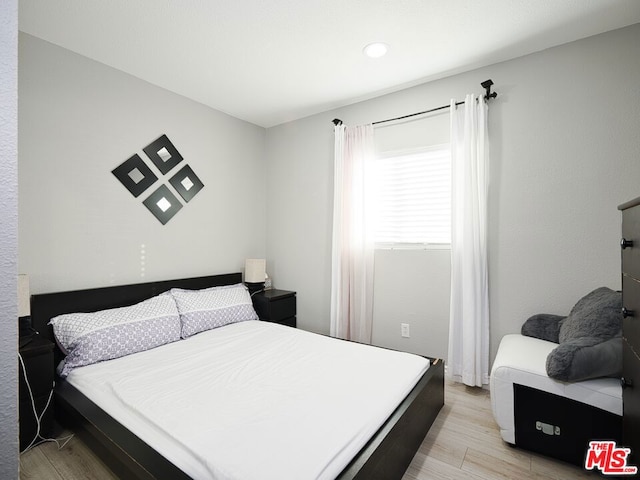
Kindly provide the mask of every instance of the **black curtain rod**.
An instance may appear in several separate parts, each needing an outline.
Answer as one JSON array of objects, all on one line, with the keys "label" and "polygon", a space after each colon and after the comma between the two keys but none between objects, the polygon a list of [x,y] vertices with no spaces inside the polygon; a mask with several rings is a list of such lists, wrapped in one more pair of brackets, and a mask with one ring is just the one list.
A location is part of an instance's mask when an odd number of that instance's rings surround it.
[{"label": "black curtain rod", "polygon": [[[372,125],[380,124],[404,119],[437,111],[451,107],[449,105],[442,106],[419,112],[397,117],[378,121],[372,123]],[[486,91],[484,98],[486,100],[497,97],[497,92],[491,92],[491,87],[493,84],[492,80],[490,79],[480,83],[481,85]],[[336,126],[343,124],[342,120],[336,118],[331,122]],[[460,105],[464,103],[464,101],[454,103],[456,106]]]}]

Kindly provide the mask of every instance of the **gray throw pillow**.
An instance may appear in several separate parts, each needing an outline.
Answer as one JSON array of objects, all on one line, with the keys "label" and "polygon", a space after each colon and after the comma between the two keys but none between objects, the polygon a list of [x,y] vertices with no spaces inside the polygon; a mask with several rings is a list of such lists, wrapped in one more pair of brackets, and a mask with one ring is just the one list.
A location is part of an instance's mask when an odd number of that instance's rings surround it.
[{"label": "gray throw pillow", "polygon": [[621,309],[622,305],[621,293],[601,286],[578,301],[560,327],[559,336],[560,345],[549,354],[546,362],[547,374],[552,378],[569,382],[601,377],[617,377],[621,375],[622,365],[622,343],[621,339],[622,321]]},{"label": "gray throw pillow", "polygon": [[567,317],[551,314],[536,314],[526,320],[521,329],[521,333],[522,335],[536,338],[556,343],[559,343],[559,335],[560,329],[566,318]]},{"label": "gray throw pillow", "polygon": [[622,337],[615,337],[603,342],[599,339],[592,337],[585,337],[561,343],[548,355],[546,365],[548,377],[567,382],[574,382],[601,377],[620,377],[622,373]]},{"label": "gray throw pillow", "polygon": [[559,343],[578,338],[589,337],[608,339],[621,334],[622,322],[621,310],[622,304],[621,294],[606,287],[601,287],[588,294],[577,302],[560,328],[559,337]]}]

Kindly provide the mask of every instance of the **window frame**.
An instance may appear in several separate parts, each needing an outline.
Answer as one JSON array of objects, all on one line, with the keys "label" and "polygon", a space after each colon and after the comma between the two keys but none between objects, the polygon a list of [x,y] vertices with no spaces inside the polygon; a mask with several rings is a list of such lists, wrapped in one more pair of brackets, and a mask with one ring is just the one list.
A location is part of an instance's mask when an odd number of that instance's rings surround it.
[{"label": "window frame", "polygon": [[[374,238],[374,248],[377,250],[451,250],[451,242],[444,243],[440,242],[399,242],[379,241]],[[441,151],[445,150],[449,152],[449,163],[451,168],[451,150],[449,142],[439,144],[395,150],[388,150],[380,152],[376,152],[375,162],[381,159],[386,159],[423,153],[427,153],[431,151]]]}]

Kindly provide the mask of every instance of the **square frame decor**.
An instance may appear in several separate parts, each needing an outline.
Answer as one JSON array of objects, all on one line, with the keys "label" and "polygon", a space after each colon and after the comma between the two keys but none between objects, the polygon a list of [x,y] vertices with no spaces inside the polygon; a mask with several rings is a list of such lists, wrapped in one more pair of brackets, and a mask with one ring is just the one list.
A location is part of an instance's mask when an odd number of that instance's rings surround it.
[{"label": "square frame decor", "polygon": [[118,179],[129,191],[136,198],[156,182],[158,178],[151,170],[139,155],[135,154],[111,171]]},{"label": "square frame decor", "polygon": [[157,139],[142,149],[162,174],[165,175],[184,159],[164,133]]},{"label": "square frame decor", "polygon": [[183,206],[177,198],[171,192],[167,186],[163,184],[143,202],[143,203],[164,226]]},{"label": "square frame decor", "polygon": [[185,201],[188,202],[205,186],[199,178],[198,178],[189,165],[186,165],[175,174],[169,181],[174,188]]}]

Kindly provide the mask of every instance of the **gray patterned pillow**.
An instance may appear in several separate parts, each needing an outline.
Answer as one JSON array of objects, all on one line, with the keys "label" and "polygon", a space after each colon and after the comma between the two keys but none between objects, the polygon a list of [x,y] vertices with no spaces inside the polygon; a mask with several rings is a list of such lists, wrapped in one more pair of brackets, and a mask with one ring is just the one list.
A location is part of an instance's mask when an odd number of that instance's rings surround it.
[{"label": "gray patterned pillow", "polygon": [[180,319],[174,299],[170,294],[165,293],[131,306],[99,311],[92,313],[74,313],[57,316],[50,321],[57,341],[67,355],[59,368],[60,375],[65,378],[72,369],[146,350],[168,343],[180,340]]},{"label": "gray patterned pillow", "polygon": [[171,291],[180,312],[182,338],[186,338],[197,333],[232,323],[249,320],[257,320],[258,316],[255,311],[248,290],[244,284],[239,283],[234,285],[215,287],[199,290],[172,289]]}]

